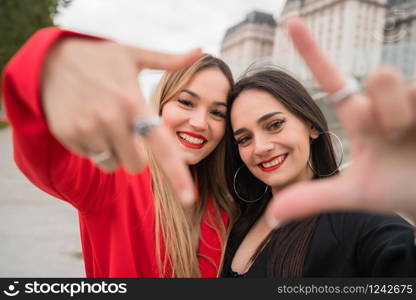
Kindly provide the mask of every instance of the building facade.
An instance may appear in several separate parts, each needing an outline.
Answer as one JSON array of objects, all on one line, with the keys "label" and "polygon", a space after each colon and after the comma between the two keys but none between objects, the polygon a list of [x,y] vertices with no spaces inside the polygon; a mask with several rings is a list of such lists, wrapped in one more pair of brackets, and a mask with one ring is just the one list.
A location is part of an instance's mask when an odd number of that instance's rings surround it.
[{"label": "building facade", "polygon": [[294,49],[288,37],[284,24],[287,19],[294,16],[300,16],[308,24],[324,51],[332,58],[345,74],[352,75],[360,79],[365,77],[380,64],[390,64],[400,68],[408,79],[416,78],[416,0],[287,0],[277,22],[275,22],[271,14],[256,12],[251,12],[243,21],[227,30],[221,48],[221,57],[230,64],[235,74],[240,74],[252,63],[258,61],[271,62],[293,73],[309,86],[313,84],[313,79]]},{"label": "building facade", "polygon": [[265,58],[269,60],[272,55],[274,40],[274,33],[276,25],[273,15],[256,11],[249,13],[243,21],[228,29],[223,39],[220,54],[222,59],[227,62],[235,75],[241,74],[251,63]]},{"label": "building facade", "polygon": [[359,79],[365,78],[369,73],[382,64],[390,64],[399,68],[404,74],[407,79],[414,79],[416,75],[416,0],[287,0],[276,24],[270,21],[271,15],[264,14],[260,16],[253,13],[248,15],[244,21],[230,28],[226,33],[221,50],[221,55],[231,66],[235,75],[240,76],[249,64],[257,62],[272,63],[292,74],[306,86],[326,116],[331,130],[341,136],[348,162],[349,153],[349,144],[333,110],[324,101],[323,94],[317,86],[315,81],[303,62],[294,49],[284,25],[286,20],[294,16],[299,16],[306,22],[323,50],[328,54],[344,74],[353,76]]},{"label": "building facade", "polygon": [[404,74],[407,79],[414,79],[416,76],[416,1],[412,0],[388,0],[388,9],[386,13],[386,24],[384,32],[383,62],[398,67]]},{"label": "building facade", "polygon": [[293,48],[292,44],[289,40],[284,24],[287,19],[293,16],[302,17],[308,25],[324,51],[334,60],[344,73],[352,75],[358,78],[362,78],[380,64],[382,56],[382,48],[384,40],[384,31],[387,0],[288,0],[279,19],[276,31],[273,53],[274,62],[290,71],[296,72],[299,77],[306,82],[312,82],[312,78]]}]

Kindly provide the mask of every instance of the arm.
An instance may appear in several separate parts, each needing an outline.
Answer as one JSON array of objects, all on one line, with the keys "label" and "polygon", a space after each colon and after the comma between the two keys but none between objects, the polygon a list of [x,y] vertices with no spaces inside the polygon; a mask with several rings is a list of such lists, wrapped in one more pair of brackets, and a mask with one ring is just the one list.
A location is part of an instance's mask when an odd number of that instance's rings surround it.
[{"label": "arm", "polygon": [[[185,67],[200,57],[200,50],[181,55],[173,55],[135,48],[55,28],[40,31],[31,38],[6,67],[3,80],[7,111],[14,129],[15,157],[20,168],[35,184],[53,195],[69,201],[80,209],[85,210],[91,205],[81,205],[82,199],[90,198],[88,188],[92,186],[98,191],[105,181],[114,177],[104,173],[121,172],[120,165],[131,173],[137,173],[144,168],[146,157],[132,130],[134,119],[148,117],[154,113],[152,109],[143,97],[137,83],[137,75],[142,68],[164,69],[173,71]],[[144,138],[159,161],[182,201],[189,202],[193,201],[193,187],[188,168],[180,157],[179,149],[172,147],[174,137],[164,125],[153,128],[151,136]],[[110,157],[96,167],[87,159],[94,153],[110,152]]]},{"label": "arm", "polygon": [[[416,275],[416,247],[414,243],[413,227],[398,215],[381,215],[362,213],[345,213],[343,228],[344,235],[342,239],[346,245],[350,246],[355,248],[355,259],[357,262],[362,276],[375,277],[412,277]],[[356,245],[350,245],[353,240]]]},{"label": "arm", "polygon": [[69,36],[84,36],[77,33],[62,30],[58,28],[48,28],[39,31],[31,38],[13,58],[6,67],[3,76],[3,87],[6,111],[13,129],[14,156],[17,165],[30,181],[43,190],[56,197],[67,201],[79,209],[86,210],[94,203],[86,203],[85,198],[92,186],[96,189],[107,180],[108,176],[103,173],[88,160],[77,155],[65,149],[52,135],[47,124],[41,101],[41,77],[42,67],[49,50],[59,39]]}]

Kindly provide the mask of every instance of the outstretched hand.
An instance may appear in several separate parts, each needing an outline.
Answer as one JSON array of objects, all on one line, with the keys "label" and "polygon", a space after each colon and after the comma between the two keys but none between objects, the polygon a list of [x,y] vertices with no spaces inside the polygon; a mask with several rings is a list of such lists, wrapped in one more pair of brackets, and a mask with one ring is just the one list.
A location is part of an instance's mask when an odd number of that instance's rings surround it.
[{"label": "outstretched hand", "polygon": [[146,156],[143,149],[143,142],[148,143],[160,165],[181,200],[187,205],[193,201],[193,185],[189,170],[181,156],[179,149],[172,133],[162,125],[154,128],[151,135],[139,141],[133,130],[133,123],[136,118],[148,117],[157,114],[146,101],[138,85],[137,78],[139,72],[146,68],[155,69],[176,70],[191,64],[202,55],[199,49],[183,55],[173,55],[125,46],[114,42],[68,37],[57,42],[50,51],[44,65],[42,80],[42,102],[49,128],[54,136],[69,150],[85,157],[102,157],[98,159],[92,159],[104,172],[113,172],[122,166],[133,174],[143,169],[146,163]]},{"label": "outstretched hand", "polygon": [[[328,179],[310,181],[306,183],[300,183],[283,190],[272,200],[266,212],[267,218],[272,225],[322,212],[338,210],[363,210],[377,212],[398,212],[414,221],[416,220],[416,85],[407,85],[400,73],[393,69],[384,67],[376,71],[368,78],[365,89],[361,94],[354,94],[335,106],[335,110],[351,142],[352,162],[341,174]],[[345,86],[345,78],[319,47],[306,25],[298,18],[292,18],[287,24],[290,35],[297,50],[304,60],[322,89],[329,94],[335,93]]]}]

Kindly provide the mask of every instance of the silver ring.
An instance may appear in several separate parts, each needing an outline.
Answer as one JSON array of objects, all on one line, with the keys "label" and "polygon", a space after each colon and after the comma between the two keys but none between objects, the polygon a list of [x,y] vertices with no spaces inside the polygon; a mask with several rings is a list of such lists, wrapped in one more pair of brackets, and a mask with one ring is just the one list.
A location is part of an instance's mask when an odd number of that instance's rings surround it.
[{"label": "silver ring", "polygon": [[331,105],[335,106],[352,95],[352,94],[360,92],[360,87],[358,81],[353,77],[347,77],[345,86],[336,92],[328,95],[326,97],[326,102]]},{"label": "silver ring", "polygon": [[100,164],[106,161],[107,161],[112,158],[112,154],[111,151],[102,151],[102,152],[89,155],[90,159],[96,164]]},{"label": "silver ring", "polygon": [[161,118],[158,116],[148,116],[150,117],[136,118],[134,121],[134,132],[139,136],[143,137],[147,137],[150,135],[153,128],[160,125],[162,122]]}]

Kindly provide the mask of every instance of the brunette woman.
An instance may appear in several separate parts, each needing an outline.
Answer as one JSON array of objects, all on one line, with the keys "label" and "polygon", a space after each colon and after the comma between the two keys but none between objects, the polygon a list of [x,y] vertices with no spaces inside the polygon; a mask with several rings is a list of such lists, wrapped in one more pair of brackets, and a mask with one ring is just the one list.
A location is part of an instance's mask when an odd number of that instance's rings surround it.
[{"label": "brunette woman", "polygon": [[319,108],[303,86],[295,78],[274,68],[254,73],[238,81],[233,90],[229,99],[229,138],[231,151],[229,159],[228,182],[239,205],[241,214],[231,232],[224,261],[223,276],[230,277],[335,277],[416,276],[416,250],[412,226],[398,215],[382,215],[359,212],[340,211],[315,215],[283,224],[275,229],[270,227],[266,217],[266,209],[274,195],[277,202],[281,191],[293,185],[308,182],[317,182],[331,176],[337,176],[340,166],[336,158],[326,120]]}]

